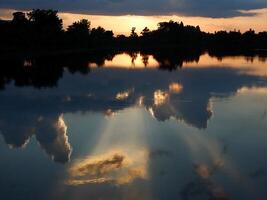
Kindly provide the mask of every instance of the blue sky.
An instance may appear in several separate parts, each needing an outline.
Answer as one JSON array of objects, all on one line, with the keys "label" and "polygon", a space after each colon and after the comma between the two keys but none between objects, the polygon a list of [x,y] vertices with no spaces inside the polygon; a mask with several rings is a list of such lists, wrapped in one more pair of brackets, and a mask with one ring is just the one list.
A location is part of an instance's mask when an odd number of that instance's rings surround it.
[{"label": "blue sky", "polygon": [[245,14],[239,10],[247,10],[267,8],[267,0],[86,0],[88,1],[82,0],[1,0],[0,4],[0,8],[19,9],[46,8],[52,8],[64,12],[92,14],[107,15],[124,15],[128,14],[141,15],[177,15],[192,16],[211,17],[216,18],[249,15],[253,15],[253,13]]}]

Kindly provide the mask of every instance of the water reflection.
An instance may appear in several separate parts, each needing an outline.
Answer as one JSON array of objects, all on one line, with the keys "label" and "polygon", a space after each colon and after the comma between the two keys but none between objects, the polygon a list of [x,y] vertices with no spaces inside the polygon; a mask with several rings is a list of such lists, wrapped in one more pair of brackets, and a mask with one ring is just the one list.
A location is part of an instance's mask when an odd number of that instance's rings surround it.
[{"label": "water reflection", "polygon": [[[266,125],[266,95],[267,77],[265,73],[266,64],[261,55],[252,62],[240,57],[232,60],[228,57],[222,60],[204,54],[194,59],[181,56],[183,61],[182,65],[171,55],[161,56],[143,53],[119,54],[119,58],[111,53],[105,54],[104,59],[77,56],[72,58],[16,60],[3,62],[5,67],[1,68],[0,115],[0,133],[3,137],[3,142],[12,149],[6,150],[0,142],[2,161],[0,168],[0,186],[5,190],[3,198],[15,199],[18,193],[29,194],[26,189],[22,191],[25,178],[12,179],[9,175],[14,168],[8,168],[17,162],[22,166],[27,166],[24,173],[36,177],[48,178],[44,184],[42,180],[29,182],[30,188],[37,183],[39,190],[34,190],[32,197],[27,196],[20,199],[83,199],[89,197],[93,199],[134,199],[138,197],[142,199],[219,199],[267,197],[264,187],[266,182],[265,173],[266,164],[262,154],[266,149],[265,139]],[[15,156],[14,149],[30,149],[31,153],[24,153],[31,158],[35,156],[43,161],[41,166],[22,164]],[[57,163],[64,163],[65,165],[45,165],[47,169],[42,166],[50,160],[32,150],[35,141],[48,157]],[[23,186],[13,187],[9,186],[15,181]],[[160,69],[176,69],[178,65],[179,70],[157,70]],[[39,174],[43,170],[45,174]]]},{"label": "water reflection", "polygon": [[223,151],[221,157],[222,158],[218,157],[217,160],[213,160],[211,164],[209,165],[205,163],[198,163],[193,165],[193,172],[194,172],[196,176],[195,180],[190,182],[185,185],[181,191],[181,195],[182,199],[191,199],[195,197],[196,196],[201,197],[207,199],[221,200],[225,200],[229,199],[228,195],[223,186],[222,186],[214,180],[213,176],[215,176],[216,172],[221,170],[224,166],[224,160],[223,158],[225,151]]},{"label": "water reflection", "polygon": [[[15,147],[20,147],[25,146],[30,137],[35,133],[43,148],[48,147],[46,139],[55,142],[55,146],[60,143],[59,148],[62,148],[61,154],[66,153],[62,158],[56,158],[56,160],[67,161],[70,153],[71,149],[67,143],[65,127],[60,128],[55,126],[61,120],[61,126],[65,126],[60,113],[83,111],[90,111],[106,113],[108,115],[126,108],[137,105],[143,105],[158,121],[164,121],[173,118],[184,121],[193,126],[199,128],[207,128],[208,121],[212,115],[212,103],[210,100],[215,97],[226,97],[235,93],[241,88],[248,87],[262,87],[267,85],[266,78],[262,74],[258,76],[251,74],[249,68],[248,73],[242,73],[243,69],[232,67],[232,68],[220,66],[216,67],[186,67],[178,72],[168,73],[155,70],[130,70],[107,68],[104,70],[98,68],[93,70],[89,76],[85,77],[80,75],[72,76],[68,73],[65,73],[63,78],[55,91],[49,89],[37,91],[20,90],[9,85],[5,92],[1,93],[1,125],[2,134],[9,145]],[[37,87],[53,85],[57,80],[52,77],[63,76],[64,72],[56,65],[50,65],[50,60],[40,65],[23,68],[16,72],[15,81],[15,85],[32,85]],[[10,126],[11,122],[18,124],[19,129]],[[50,136],[46,135],[42,137],[42,132],[49,132]],[[257,65],[253,66],[253,70],[257,69]],[[55,149],[53,151],[58,153],[61,151]],[[54,158],[54,154],[46,150]],[[41,73],[47,70],[50,73]],[[11,65],[8,69],[15,66]]]},{"label": "water reflection", "polygon": [[[9,145],[10,148],[19,148],[26,147],[32,137],[35,136],[41,147],[46,153],[50,158],[56,162],[64,163],[69,161],[72,149],[69,143],[67,133],[67,127],[64,121],[63,115],[53,116],[40,116],[30,113],[23,113],[25,111],[19,110],[14,112],[12,111],[1,114],[0,125],[1,132],[4,137],[5,142]],[[16,113],[21,111],[22,113]]]},{"label": "water reflection", "polygon": [[130,183],[134,180],[138,178],[147,179],[147,170],[146,168],[147,158],[146,152],[141,152],[135,151],[134,157],[126,155],[124,151],[110,151],[106,154],[95,157],[91,155],[83,160],[75,162],[69,169],[69,174],[70,178],[66,182],[66,184],[71,185],[95,184],[104,183],[126,184]]},{"label": "water reflection", "polygon": [[166,70],[175,70],[181,68],[211,68],[215,67],[232,68],[239,71],[241,73],[258,76],[267,76],[267,70],[265,66],[266,58],[266,53],[257,53],[253,52],[247,55],[225,56],[214,53],[207,53],[199,51],[190,51],[170,50],[168,51],[160,51],[130,52],[124,53],[113,51],[105,51],[90,53],[66,55],[67,56],[47,56],[27,57],[19,56],[12,58],[6,57],[0,58],[1,63],[0,76],[0,89],[3,88],[12,81],[14,81],[16,86],[33,86],[38,88],[47,87],[53,87],[57,86],[58,80],[62,78],[64,71],[67,71],[71,73],[79,72],[83,74],[88,74],[90,70],[99,67],[112,68],[141,69],[152,69],[156,68]]}]

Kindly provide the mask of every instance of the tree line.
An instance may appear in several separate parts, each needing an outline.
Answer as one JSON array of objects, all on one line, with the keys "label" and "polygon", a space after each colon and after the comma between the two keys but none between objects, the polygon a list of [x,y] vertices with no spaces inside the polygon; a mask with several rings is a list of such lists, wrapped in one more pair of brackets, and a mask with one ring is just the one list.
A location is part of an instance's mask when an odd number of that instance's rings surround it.
[{"label": "tree line", "polygon": [[153,48],[166,48],[173,47],[183,49],[198,49],[214,51],[241,51],[261,49],[267,49],[267,31],[257,33],[251,29],[243,33],[239,31],[220,31],[213,33],[202,32],[199,26],[184,25],[183,22],[176,22],[172,21],[166,22],[159,22],[157,30],[150,30],[146,27],[138,34],[133,26],[129,36],[121,35],[115,36],[112,30],[105,30],[103,27],[91,28],[91,23],[87,19],[83,19],[72,24],[65,29],[63,27],[63,22],[58,15],[58,12],[54,10],[45,10],[35,9],[27,13],[21,12],[14,12],[12,20],[8,21],[0,20],[0,51],[39,50],[53,49],[57,50],[64,49],[99,49],[103,48],[110,49],[136,49],[141,50]]}]

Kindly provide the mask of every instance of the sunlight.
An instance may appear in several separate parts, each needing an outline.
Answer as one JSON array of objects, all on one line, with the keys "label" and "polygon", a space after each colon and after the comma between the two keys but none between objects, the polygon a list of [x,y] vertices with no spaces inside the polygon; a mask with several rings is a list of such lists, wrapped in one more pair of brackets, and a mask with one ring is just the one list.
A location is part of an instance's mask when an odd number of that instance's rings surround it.
[{"label": "sunlight", "polygon": [[[265,24],[262,22],[267,20],[267,9],[256,9],[258,10],[241,11],[245,13],[255,14],[251,16],[243,16],[227,18],[220,18],[200,17],[180,16],[176,15],[164,16],[149,16],[127,15],[115,16],[99,15],[81,14],[77,14],[65,12],[60,12],[59,15],[64,21],[64,27],[66,28],[74,22],[83,19],[88,19],[91,23],[92,27],[101,26],[108,30],[113,30],[116,35],[121,34],[129,35],[132,27],[136,27],[138,34],[146,27],[152,30],[157,28],[157,25],[159,22],[172,20],[177,21],[182,21],[186,24],[195,25],[193,26],[199,25],[203,31],[210,32],[221,30],[236,30],[245,31],[251,28],[257,31],[264,31],[266,28]],[[12,13],[17,10],[11,9],[0,9],[0,18],[5,19],[12,19]]]},{"label": "sunlight", "polygon": [[267,199],[266,182],[267,163],[264,155],[267,150],[267,12],[267,0],[228,0],[224,1],[208,0],[175,0],[159,1],[147,0],[143,1],[127,0],[56,1],[36,0],[2,0],[0,7],[0,98],[0,186],[1,190],[0,199],[17,200],[18,197],[23,199],[76,200],[94,199],[109,200],[137,200],[208,199],[217,200],[240,199],[244,200],[257,199]]},{"label": "sunlight", "polygon": [[[195,25],[193,26],[199,25],[203,31],[212,32],[220,30],[236,30],[245,31],[251,28],[257,31],[264,31],[266,28],[262,22],[267,20],[267,9],[257,9],[259,10],[242,11],[245,12],[256,13],[255,15],[249,16],[245,16],[226,18],[195,17],[173,15],[167,16],[142,16],[130,15],[116,16],[94,15],[77,14],[67,13],[60,13],[60,16],[65,20],[64,26],[66,27],[75,21],[79,20],[83,18],[88,19],[92,22],[92,27],[101,26],[109,30],[113,30],[116,35],[121,34],[129,35],[132,27],[136,27],[138,34],[142,31],[145,26],[152,30],[156,29],[159,22],[172,20],[175,21],[182,21],[186,24]],[[121,26],[116,26],[119,24]]]},{"label": "sunlight", "polygon": [[[75,186],[87,184],[92,184],[111,183],[121,185],[130,183],[137,179],[142,179],[146,180],[149,177],[147,169],[148,161],[148,151],[145,147],[144,139],[142,135],[144,124],[142,116],[143,108],[133,107],[117,113],[113,118],[109,118],[106,126],[94,150],[87,157],[74,161],[68,170],[68,177],[65,184]],[[121,123],[128,127],[124,131],[121,127]]]}]

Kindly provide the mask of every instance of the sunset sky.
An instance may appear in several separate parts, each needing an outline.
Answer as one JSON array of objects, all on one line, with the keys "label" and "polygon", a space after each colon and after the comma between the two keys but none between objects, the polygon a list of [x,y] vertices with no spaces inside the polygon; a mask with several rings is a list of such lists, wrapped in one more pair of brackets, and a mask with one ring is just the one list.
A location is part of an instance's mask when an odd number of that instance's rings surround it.
[{"label": "sunset sky", "polygon": [[64,21],[64,27],[66,27],[74,21],[84,18],[91,20],[92,27],[101,26],[107,29],[112,29],[115,34],[129,34],[131,28],[136,27],[138,33],[146,26],[152,29],[157,28],[157,23],[161,21],[167,21],[171,20],[178,21],[182,21],[186,24],[195,25],[200,25],[201,29],[205,31],[212,32],[219,30],[239,30],[244,31],[252,28],[258,31],[262,31],[267,30],[267,0],[86,0],[34,0],[1,0],[0,5],[0,19],[11,19],[13,11],[18,10],[28,11],[33,8],[42,8],[46,9],[50,8],[59,10],[60,16]]}]

